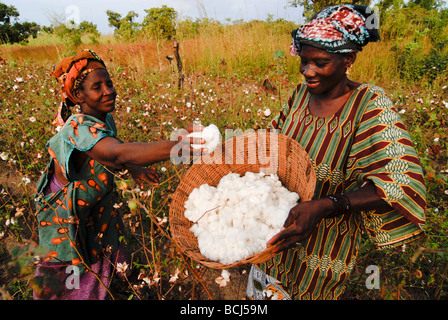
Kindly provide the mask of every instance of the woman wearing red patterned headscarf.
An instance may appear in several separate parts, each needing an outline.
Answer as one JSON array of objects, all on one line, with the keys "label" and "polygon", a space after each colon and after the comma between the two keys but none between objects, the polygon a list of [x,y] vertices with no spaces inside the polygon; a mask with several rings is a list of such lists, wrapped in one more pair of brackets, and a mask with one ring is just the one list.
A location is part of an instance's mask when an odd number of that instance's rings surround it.
[{"label": "woman wearing red patterned headscarf", "polygon": [[[51,159],[37,185],[36,203],[39,226],[39,244],[49,250],[43,262],[39,264],[33,287],[35,299],[106,299],[113,268],[117,262],[123,262],[122,247],[119,240],[123,232],[122,219],[113,206],[112,193],[114,186],[114,171],[118,169],[128,169],[136,182],[143,186],[144,181],[157,185],[159,181],[155,168],[146,168],[154,163],[168,159],[174,146],[178,149],[183,146],[191,154],[193,150],[188,143],[202,143],[179,134],[178,140],[169,140],[150,143],[124,143],[117,138],[117,131],[114,120],[111,114],[114,110],[117,93],[104,63],[93,51],[85,50],[75,56],[64,59],[55,68],[51,74],[59,81],[62,98],[62,103],[54,123],[59,126],[59,131],[46,145]],[[70,107],[74,105],[79,105],[81,112],[70,116]],[[185,130],[192,133],[192,125]]]},{"label": "woman wearing red patterned headscarf", "polygon": [[300,70],[306,81],[298,85],[285,105],[269,126],[296,140],[305,148],[313,162],[317,178],[314,197],[311,201],[303,202],[292,208],[281,232],[271,239],[267,245],[280,244],[276,255],[268,261],[252,268],[248,288],[248,295],[256,299],[263,298],[265,294],[256,287],[278,292],[279,297],[298,299],[337,299],[341,294],[354,266],[361,241],[361,232],[365,232],[377,248],[382,249],[402,245],[421,236],[425,222],[426,190],[421,166],[412,142],[403,122],[384,90],[376,86],[352,81],[347,75],[359,51],[370,42],[379,40],[377,18],[367,6],[341,5],[327,8],[318,13],[293,33],[291,53],[300,57]]}]

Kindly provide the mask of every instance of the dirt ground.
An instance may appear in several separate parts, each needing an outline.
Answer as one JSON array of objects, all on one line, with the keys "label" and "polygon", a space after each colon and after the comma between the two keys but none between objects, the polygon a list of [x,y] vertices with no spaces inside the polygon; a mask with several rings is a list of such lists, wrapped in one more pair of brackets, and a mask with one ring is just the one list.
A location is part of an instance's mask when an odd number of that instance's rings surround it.
[{"label": "dirt ground", "polygon": [[[135,289],[139,297],[135,296],[131,299],[156,300],[246,300],[247,281],[250,269],[250,266],[238,268],[226,269],[230,274],[230,280],[222,286],[215,281],[221,276],[222,270],[201,267],[195,270],[202,283],[194,276],[190,272],[187,277],[183,271],[174,284],[169,282],[169,277],[162,277],[158,285],[145,286],[141,289]],[[115,277],[111,286],[111,291],[115,300],[124,300],[129,299],[129,284]],[[129,277],[130,282],[134,285],[142,282],[135,279],[137,275],[133,274],[133,276]]]},{"label": "dirt ground", "polygon": [[[226,285],[221,287],[215,280],[216,278],[220,277],[222,270],[214,269],[208,269],[204,275],[204,280],[207,287],[211,295],[214,300],[243,300],[247,299],[246,297],[247,281],[249,275],[250,267],[249,265],[244,267],[227,269],[230,274],[230,281],[226,283]],[[205,290],[201,290],[201,294],[197,299],[209,299],[208,295],[205,292]]]}]

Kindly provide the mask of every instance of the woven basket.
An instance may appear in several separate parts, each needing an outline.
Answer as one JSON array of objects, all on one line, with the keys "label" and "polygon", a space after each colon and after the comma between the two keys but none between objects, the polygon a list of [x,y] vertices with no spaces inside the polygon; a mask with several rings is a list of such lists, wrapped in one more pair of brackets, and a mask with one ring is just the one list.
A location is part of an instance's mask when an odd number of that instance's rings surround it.
[{"label": "woven basket", "polygon": [[316,175],[311,161],[308,155],[299,143],[284,135],[260,130],[256,132],[247,133],[225,141],[217,147],[211,155],[204,155],[197,159],[190,167],[174,193],[170,208],[169,217],[171,234],[173,239],[187,256],[204,265],[216,269],[223,269],[236,267],[251,263],[259,263],[269,260],[273,255],[272,251],[276,247],[270,247],[258,253],[236,262],[229,264],[224,264],[208,259],[201,254],[195,235],[189,230],[193,223],[184,216],[185,209],[184,205],[193,189],[205,184],[216,187],[222,178],[231,172],[243,175],[248,171],[257,173],[262,171],[266,174],[276,173],[283,185],[290,191],[297,192],[300,197],[300,201],[310,200],[314,194]]}]

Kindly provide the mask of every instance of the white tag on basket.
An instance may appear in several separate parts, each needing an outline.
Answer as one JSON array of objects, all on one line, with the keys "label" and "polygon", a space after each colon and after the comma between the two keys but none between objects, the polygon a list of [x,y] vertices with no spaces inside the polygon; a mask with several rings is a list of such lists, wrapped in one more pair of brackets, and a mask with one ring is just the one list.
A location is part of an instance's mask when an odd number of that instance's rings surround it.
[{"label": "white tag on basket", "polygon": [[246,290],[247,297],[256,300],[263,300],[267,299],[278,300],[292,300],[288,294],[282,287],[278,280],[266,274],[254,265],[252,265],[249,276],[248,280],[247,291]]}]

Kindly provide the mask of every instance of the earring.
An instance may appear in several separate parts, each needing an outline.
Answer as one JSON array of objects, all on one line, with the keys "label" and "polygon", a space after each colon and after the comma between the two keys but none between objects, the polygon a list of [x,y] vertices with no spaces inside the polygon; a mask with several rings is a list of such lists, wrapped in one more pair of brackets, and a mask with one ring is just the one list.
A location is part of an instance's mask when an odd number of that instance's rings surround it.
[{"label": "earring", "polygon": [[57,126],[63,126],[68,118],[70,117],[71,113],[70,109],[66,103],[65,102],[61,102],[60,106],[59,106],[57,114],[54,120],[53,119],[53,124]]}]

